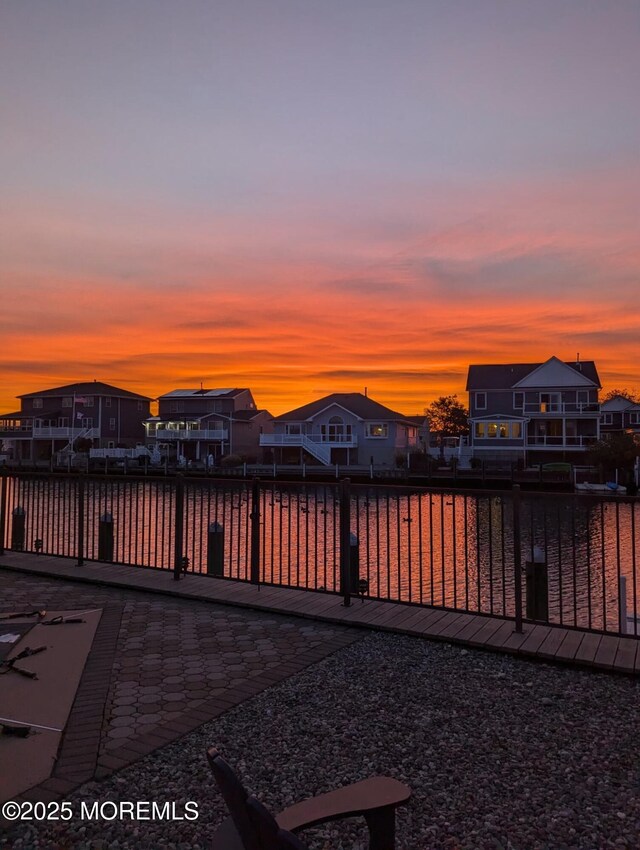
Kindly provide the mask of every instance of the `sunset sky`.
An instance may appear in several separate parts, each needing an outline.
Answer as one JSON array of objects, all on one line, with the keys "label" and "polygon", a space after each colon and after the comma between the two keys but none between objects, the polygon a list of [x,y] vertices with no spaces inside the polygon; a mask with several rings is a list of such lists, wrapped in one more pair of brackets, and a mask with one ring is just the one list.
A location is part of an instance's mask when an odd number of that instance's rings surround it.
[{"label": "sunset sky", "polygon": [[258,404],[277,414],[331,391],[362,391],[406,414],[420,412],[436,395],[463,391],[468,363],[541,361],[549,357],[595,359],[604,385],[640,389],[640,4],[635,0],[322,0],[3,0],[0,17],[0,413],[17,409],[16,394],[94,378],[155,397],[179,386],[251,386]]}]

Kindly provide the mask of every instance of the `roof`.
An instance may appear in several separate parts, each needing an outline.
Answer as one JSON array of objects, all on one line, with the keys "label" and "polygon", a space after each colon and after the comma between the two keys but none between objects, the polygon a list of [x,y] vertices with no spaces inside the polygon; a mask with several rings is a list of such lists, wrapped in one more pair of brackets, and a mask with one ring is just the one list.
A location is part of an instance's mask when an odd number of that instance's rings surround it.
[{"label": "roof", "polygon": [[30,393],[19,395],[18,398],[33,398],[79,394],[83,394],[103,396],[117,396],[129,398],[134,398],[140,400],[151,401],[152,399],[146,396],[126,390],[98,381],[93,381],[89,382],[80,382]]},{"label": "roof", "polygon": [[159,399],[174,398],[206,397],[210,398],[221,397],[232,397],[248,390],[241,388],[205,389],[203,388],[190,389],[175,389],[158,397]]},{"label": "roof", "polygon": [[33,418],[33,413],[26,413],[21,411],[17,411],[12,413],[0,414],[0,419],[14,419]]},{"label": "roof", "polygon": [[362,420],[396,420],[409,421],[407,417],[390,409],[366,396],[360,393],[333,393],[274,418],[276,422],[287,421],[303,421],[311,419],[332,405],[338,405]]},{"label": "roof", "polygon": [[425,414],[413,414],[402,417],[407,421],[413,424],[421,427],[429,425],[428,416]]},{"label": "roof", "polygon": [[614,412],[625,411],[631,408],[637,407],[636,403],[621,395],[617,395],[601,403],[601,412]]},{"label": "roof", "polygon": [[[234,411],[231,417],[232,421],[248,421],[260,414],[265,414],[270,415],[268,411],[264,409],[245,409]],[[211,415],[215,417],[215,413]]]},{"label": "roof", "polygon": [[[532,372],[544,365],[544,363],[495,364],[469,365],[466,391],[481,390],[505,390],[510,389],[523,380]],[[564,360],[564,365],[569,367],[575,371],[580,378],[586,378],[600,388],[600,381],[594,361],[568,362]]]}]

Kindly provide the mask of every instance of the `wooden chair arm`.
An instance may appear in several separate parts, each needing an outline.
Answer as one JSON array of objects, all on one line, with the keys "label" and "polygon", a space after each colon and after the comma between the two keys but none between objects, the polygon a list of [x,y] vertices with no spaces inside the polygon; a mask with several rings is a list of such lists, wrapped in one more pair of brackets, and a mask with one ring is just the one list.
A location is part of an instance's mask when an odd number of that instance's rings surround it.
[{"label": "wooden chair arm", "polygon": [[374,777],[307,799],[288,808],[275,818],[282,829],[294,832],[322,823],[360,815],[365,816],[379,809],[393,809],[409,800],[411,793],[410,788],[397,780],[386,777]]}]

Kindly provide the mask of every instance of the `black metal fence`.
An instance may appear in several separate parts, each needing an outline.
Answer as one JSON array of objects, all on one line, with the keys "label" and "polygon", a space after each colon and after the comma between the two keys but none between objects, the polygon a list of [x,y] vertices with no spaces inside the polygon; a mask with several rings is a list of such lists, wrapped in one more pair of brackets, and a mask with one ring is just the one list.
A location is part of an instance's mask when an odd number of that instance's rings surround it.
[{"label": "black metal fence", "polygon": [[342,594],[346,605],[358,596],[511,618],[519,629],[523,619],[640,636],[638,568],[640,501],[609,497],[505,491],[455,490],[393,486],[351,485],[348,480],[331,483],[127,477],[19,473],[3,475],[0,505],[0,548],[78,558],[173,571],[175,579],[189,573]]}]

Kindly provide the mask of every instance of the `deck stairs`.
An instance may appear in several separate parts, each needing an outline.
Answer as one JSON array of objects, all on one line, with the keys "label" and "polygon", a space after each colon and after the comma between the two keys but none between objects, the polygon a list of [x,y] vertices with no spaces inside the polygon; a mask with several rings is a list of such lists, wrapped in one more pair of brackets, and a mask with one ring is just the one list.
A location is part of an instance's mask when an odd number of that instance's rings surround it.
[{"label": "deck stairs", "polygon": [[322,463],[328,467],[331,463],[331,447],[311,440],[305,435],[301,435],[301,445],[307,452]]},{"label": "deck stairs", "polygon": [[471,460],[473,456],[473,447],[461,444],[458,450],[458,469],[471,469]]}]

